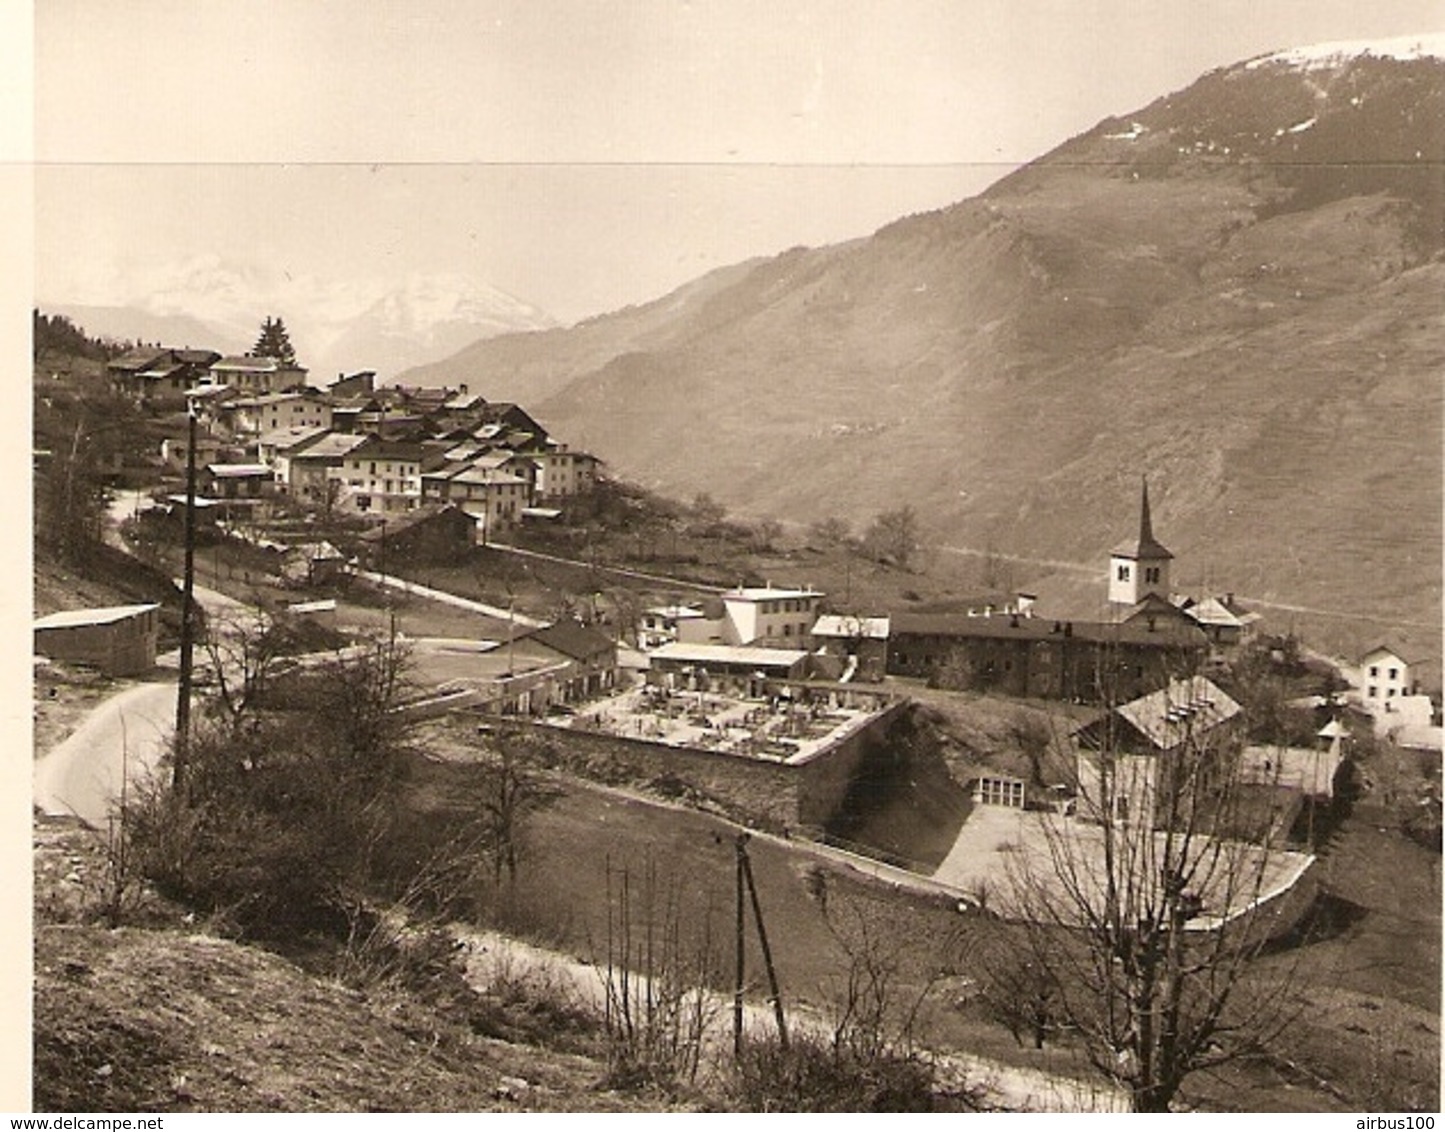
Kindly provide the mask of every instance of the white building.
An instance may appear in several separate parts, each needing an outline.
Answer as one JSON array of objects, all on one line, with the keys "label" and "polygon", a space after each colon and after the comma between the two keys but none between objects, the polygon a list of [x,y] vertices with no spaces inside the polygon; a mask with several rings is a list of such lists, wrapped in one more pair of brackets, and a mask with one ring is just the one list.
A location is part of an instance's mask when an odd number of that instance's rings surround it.
[{"label": "white building", "polygon": [[774,589],[770,583],[767,587],[734,589],[721,595],[725,614],[723,628],[724,643],[734,645],[762,644],[809,648],[811,628],[816,619],[824,594],[810,589]]},{"label": "white building", "polygon": [[1133,607],[1152,594],[1168,600],[1170,593],[1170,565],[1173,555],[1153,536],[1147,482],[1142,490],[1139,532],[1136,537],[1118,546],[1111,552],[1109,576],[1108,601],[1117,607]]}]

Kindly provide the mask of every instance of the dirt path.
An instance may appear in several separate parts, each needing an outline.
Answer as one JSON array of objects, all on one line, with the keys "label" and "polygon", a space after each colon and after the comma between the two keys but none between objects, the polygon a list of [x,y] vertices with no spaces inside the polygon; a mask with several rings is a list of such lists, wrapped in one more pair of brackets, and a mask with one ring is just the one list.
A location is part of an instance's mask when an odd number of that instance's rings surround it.
[{"label": "dirt path", "polygon": [[[992,1062],[963,1053],[933,1054],[940,1078],[951,1085],[983,1087],[987,1106],[1008,1111],[1051,1112],[1127,1112],[1127,1097],[1100,1085]],[[499,982],[530,979],[572,996],[578,1004],[600,1015],[607,1000],[607,969],[573,955],[549,950],[489,931],[458,927],[455,933],[468,947],[467,976],[481,990]],[[704,1013],[711,1019],[704,1040],[709,1055],[724,1056],[731,1047],[732,998],[716,991],[709,994]],[[785,1002],[786,1021],[791,1033],[807,1032],[824,1038],[832,1034],[827,1020],[816,1012]],[[762,1038],[776,1031],[771,1005],[749,1002],[744,1005],[744,1030]]]}]

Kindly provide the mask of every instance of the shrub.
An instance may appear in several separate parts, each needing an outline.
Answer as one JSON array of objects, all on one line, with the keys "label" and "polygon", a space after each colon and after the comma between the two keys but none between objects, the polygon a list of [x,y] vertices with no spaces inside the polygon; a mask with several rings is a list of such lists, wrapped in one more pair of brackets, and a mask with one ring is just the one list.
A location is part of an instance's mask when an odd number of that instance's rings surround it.
[{"label": "shrub", "polygon": [[735,1065],[733,1080],[733,1102],[748,1112],[921,1112],[934,1111],[934,1073],[931,1064],[916,1055],[883,1051],[865,1053],[846,1043],[836,1043],[806,1034],[794,1034],[785,1050],[775,1038],[747,1040]]}]

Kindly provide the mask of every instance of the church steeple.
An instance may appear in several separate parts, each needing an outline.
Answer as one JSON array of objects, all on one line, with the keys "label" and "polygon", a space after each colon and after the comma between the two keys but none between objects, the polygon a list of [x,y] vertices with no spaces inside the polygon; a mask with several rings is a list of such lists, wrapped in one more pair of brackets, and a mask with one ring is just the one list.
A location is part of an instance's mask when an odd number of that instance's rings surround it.
[{"label": "church steeple", "polygon": [[1109,601],[1116,604],[1134,605],[1152,592],[1168,599],[1169,593],[1169,563],[1173,556],[1153,535],[1147,480],[1141,482],[1140,522],[1137,538],[1120,544],[1111,554],[1109,582]]}]

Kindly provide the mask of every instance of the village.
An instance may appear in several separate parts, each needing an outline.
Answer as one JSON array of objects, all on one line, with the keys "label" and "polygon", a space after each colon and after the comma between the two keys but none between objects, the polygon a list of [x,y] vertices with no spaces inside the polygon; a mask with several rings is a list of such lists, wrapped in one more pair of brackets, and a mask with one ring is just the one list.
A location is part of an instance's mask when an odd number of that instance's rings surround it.
[{"label": "village", "polygon": [[[612,479],[602,461],[554,436],[521,405],[486,401],[480,380],[455,389],[387,386],[365,371],[316,388],[290,359],[144,345],[111,356],[90,384],[37,376],[37,395],[46,409],[81,390],[71,459],[93,439],[110,443],[87,459],[106,485],[96,553],[155,596],[132,604],[49,609],[33,621],[38,725],[88,685],[111,689],[79,732],[37,762],[36,812],[106,828],[132,778],[174,773],[171,711],[187,632],[176,605],[189,568],[195,605],[191,695],[202,731],[305,710],[334,674],[393,655],[406,670],[388,710],[420,739],[426,774],[448,784],[431,821],[441,830],[475,819],[460,799],[507,788],[520,816],[543,780],[595,807],[619,789],[637,806],[724,823],[762,852],[836,871],[925,916],[1081,931],[1119,853],[1161,862],[1138,890],[1168,931],[1241,940],[1230,962],[1314,938],[1337,885],[1331,855],[1352,810],[1365,807],[1438,852],[1440,713],[1432,666],[1385,641],[1348,663],[1317,655],[1231,592],[1181,592],[1179,565],[1156,531],[1148,479],[1137,480],[1133,521],[1098,565],[1095,597],[1068,606],[1026,587],[997,587],[946,600],[890,599],[863,579],[914,577],[889,549],[842,542],[843,594],[808,580],[827,556],[776,549],[786,536],[731,521],[709,499],[673,506]],[[971,959],[959,970],[961,1019],[979,1014],[1067,1048],[1055,1019],[992,960]],[[527,849],[543,904],[585,878],[556,872],[567,846]],[[638,850],[598,814],[572,833],[593,857]],[[511,827],[491,859],[517,883],[516,838],[540,838]],[[557,922],[610,915],[592,891]],[[65,447],[36,452],[38,472],[54,484]],[[123,721],[146,704],[144,745]],[[1188,890],[1168,888],[1169,868],[1189,869]]]},{"label": "village", "polygon": [[[823,836],[915,687],[1095,709],[1051,744],[1049,781],[987,766],[961,785],[980,809],[1066,812],[1081,821],[1164,820],[1155,779],[1203,745],[1253,786],[1275,796],[1273,818],[1255,836],[1279,840],[1302,812],[1330,802],[1344,783],[1353,731],[1439,756],[1439,706],[1413,678],[1411,661],[1383,643],[1347,667],[1319,672],[1324,691],[1294,704],[1318,725],[1307,742],[1253,739],[1244,709],[1212,680],[1264,635],[1260,617],[1229,593],[1182,595],[1172,585],[1173,556],[1154,533],[1147,482],[1140,489],[1137,529],[1102,563],[1105,618],[1084,621],[1053,616],[1030,592],[996,593],[943,610],[846,610],[809,585],[744,585],[630,610],[631,624],[582,609],[550,620],[453,594],[432,594],[472,613],[481,632],[452,637],[418,636],[413,656],[422,684],[408,710],[536,721],[569,746],[603,745],[607,757],[644,777],[668,774],[758,827]],[[339,579],[387,592],[432,593],[406,577],[417,564],[456,562],[533,524],[553,524],[604,479],[598,459],[551,436],[521,405],[492,403],[469,389],[385,387],[364,371],[316,388],[293,359],[141,345],[106,362],[109,390],[137,406],[145,419],[152,468],[171,486],[129,493],[116,507],[137,545],[183,528],[188,496],[178,485],[192,460],[191,505],[203,560],[218,544],[245,548],[247,584],[270,581],[270,615],[335,625]],[[34,622],[36,655],[130,677],[154,670],[158,645],[157,603],[59,611]],[[955,851],[935,874],[966,900],[1001,880],[976,860],[961,868]],[[1101,790],[1098,750],[1127,749],[1127,785]],[[1311,844],[1304,843],[1291,884],[1305,878]]]}]

